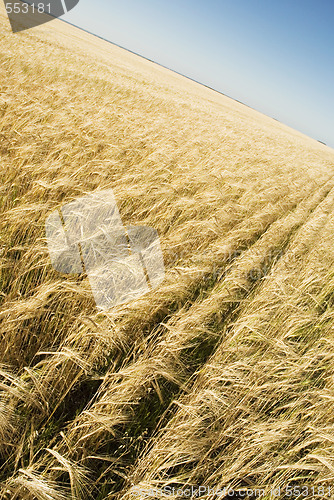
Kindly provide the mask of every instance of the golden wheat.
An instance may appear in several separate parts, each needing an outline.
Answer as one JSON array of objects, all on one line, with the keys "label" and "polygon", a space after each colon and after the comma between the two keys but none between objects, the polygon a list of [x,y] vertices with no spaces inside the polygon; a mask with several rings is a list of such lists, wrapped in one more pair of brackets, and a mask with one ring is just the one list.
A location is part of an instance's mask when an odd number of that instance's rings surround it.
[{"label": "golden wheat", "polygon": [[[282,488],[278,497],[285,498],[285,485],[330,485],[333,480],[334,341],[333,324],[334,257],[333,252],[334,155],[331,149],[235,101],[58,20],[13,36],[2,5],[0,9],[0,155],[0,336],[0,455],[2,461],[0,499],[41,499],[130,498],[140,489],[158,488],[154,495],[160,498],[163,485],[207,484],[211,487],[264,488],[269,500],[271,487]],[[62,275],[51,268],[45,236],[45,220],[52,211],[81,195],[112,187],[124,224],[147,225],[158,229],[167,273],[161,286],[135,301],[104,313],[96,310],[87,276]],[[322,495],[310,489],[304,499]]]}]

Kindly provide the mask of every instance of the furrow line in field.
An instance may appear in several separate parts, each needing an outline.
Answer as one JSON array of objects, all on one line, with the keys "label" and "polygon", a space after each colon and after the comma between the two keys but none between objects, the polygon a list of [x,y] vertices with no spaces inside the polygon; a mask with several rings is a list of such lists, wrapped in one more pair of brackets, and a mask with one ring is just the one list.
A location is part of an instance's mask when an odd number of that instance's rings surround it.
[{"label": "furrow line in field", "polygon": [[[81,460],[89,454],[98,453],[101,447],[100,438],[108,432],[112,436],[118,436],[120,428],[124,431],[142,412],[142,408],[150,406],[150,392],[157,393],[160,399],[160,415],[176,391],[164,400],[161,388],[166,381],[182,388],[199,366],[193,359],[194,352],[200,350],[202,342],[209,342],[204,358],[200,360],[200,364],[204,363],[222,339],[221,334],[218,330],[255,286],[252,274],[253,269],[262,269],[265,276],[278,259],[282,257],[284,248],[288,245],[289,240],[313,212],[312,221],[313,226],[312,233],[319,231],[326,221],[324,214],[334,204],[334,190],[328,196],[317,193],[300,205],[291,213],[274,223],[253,246],[237,259],[223,279],[212,289],[212,295],[198,304],[194,304],[178,322],[166,326],[166,335],[156,342],[150,341],[145,353],[136,361],[118,372],[106,376],[97,396],[97,400],[72,423],[66,433],[66,440],[55,447],[58,453],[63,453],[68,456],[68,447],[71,442],[74,450],[72,459]],[[193,363],[189,370],[186,361]]]},{"label": "furrow line in field", "polygon": [[334,266],[332,239],[334,228],[333,204],[323,203],[308,221],[296,233],[284,257],[277,262],[266,279],[242,310],[233,324],[226,329],[227,334],[213,355],[201,369],[188,393],[178,400],[174,416],[153,436],[133,470],[121,495],[124,500],[139,490],[161,489],[164,485],[205,484],[218,487],[265,487],[270,483],[272,487],[279,488],[300,477],[301,471],[305,474],[304,483],[310,485],[331,480],[331,466],[321,461],[324,438],[332,449],[333,403],[332,392],[333,388],[334,358],[331,322],[334,308],[327,303],[333,292],[334,273],[328,274],[328,265]]}]

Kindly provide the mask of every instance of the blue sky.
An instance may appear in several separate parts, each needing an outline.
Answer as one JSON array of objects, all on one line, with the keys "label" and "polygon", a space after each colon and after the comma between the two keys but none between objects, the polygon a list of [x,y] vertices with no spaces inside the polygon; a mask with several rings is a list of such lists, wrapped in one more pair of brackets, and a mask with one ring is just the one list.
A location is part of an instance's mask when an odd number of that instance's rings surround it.
[{"label": "blue sky", "polygon": [[334,0],[125,0],[80,0],[79,4],[63,18],[72,23],[226,94],[314,138],[322,141],[334,148]]}]

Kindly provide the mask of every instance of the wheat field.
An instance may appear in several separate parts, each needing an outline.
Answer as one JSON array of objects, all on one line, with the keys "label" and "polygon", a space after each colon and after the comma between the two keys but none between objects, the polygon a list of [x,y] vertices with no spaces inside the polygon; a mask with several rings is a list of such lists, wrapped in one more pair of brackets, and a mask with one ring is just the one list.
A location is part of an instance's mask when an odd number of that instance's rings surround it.
[{"label": "wheat field", "polygon": [[[171,498],[319,498],[334,496],[334,150],[236,101],[59,20],[13,36],[2,5],[0,9],[0,156],[0,328],[1,340],[0,393],[0,499],[53,500]],[[81,196],[112,187],[124,224],[154,226],[160,237],[166,272],[163,284],[137,300],[102,313],[96,308],[86,275],[64,275],[52,269],[45,234],[45,220],[52,211]]]}]

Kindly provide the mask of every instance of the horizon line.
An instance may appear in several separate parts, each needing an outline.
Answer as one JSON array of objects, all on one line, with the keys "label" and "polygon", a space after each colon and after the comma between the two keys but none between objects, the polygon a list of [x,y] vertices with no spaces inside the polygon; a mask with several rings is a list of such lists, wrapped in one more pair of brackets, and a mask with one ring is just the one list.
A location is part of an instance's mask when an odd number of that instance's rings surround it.
[{"label": "horizon line", "polygon": [[234,101],[249,108],[250,109],[278,122],[283,125],[299,133],[300,133],[306,137],[319,143],[334,151],[334,147],[329,146],[328,144],[320,140],[310,136],[303,132],[283,122],[272,116],[268,115],[257,109],[225,93],[195,79],[169,67],[152,59],[125,47],[102,36],[92,32],[87,29],[81,27],[61,17],[57,18],[57,17],[50,15],[53,17],[61,21],[82,31],[98,38],[106,42],[116,46],[128,52],[159,66],[187,79],[202,86]]}]

